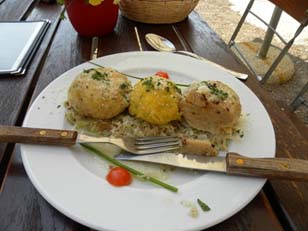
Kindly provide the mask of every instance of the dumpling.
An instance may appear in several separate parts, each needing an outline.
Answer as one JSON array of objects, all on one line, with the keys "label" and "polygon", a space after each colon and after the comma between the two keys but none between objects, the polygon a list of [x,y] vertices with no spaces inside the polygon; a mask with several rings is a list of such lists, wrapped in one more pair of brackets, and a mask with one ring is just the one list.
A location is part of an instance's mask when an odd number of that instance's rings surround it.
[{"label": "dumpling", "polygon": [[131,93],[129,111],[130,114],[137,117],[142,119],[152,124],[160,125],[165,124],[171,121],[180,120],[179,104],[181,97],[181,92],[173,82],[169,80],[156,76],[152,76],[143,79],[138,82],[134,87]]},{"label": "dumpling", "polygon": [[225,128],[234,126],[237,122],[241,114],[241,106],[239,98],[237,94],[230,87],[223,83],[219,81],[203,81],[201,82],[193,83],[187,90],[184,94],[183,100],[180,103],[180,109],[183,116],[191,127],[201,130],[216,133]]},{"label": "dumpling", "polygon": [[109,119],[114,117],[124,111],[129,105],[129,94],[132,88],[131,84],[127,77],[124,75],[111,68],[90,68],[92,69],[85,70],[77,76],[71,85],[68,92],[68,99],[67,99],[69,107],[73,108],[79,115],[96,119]]}]

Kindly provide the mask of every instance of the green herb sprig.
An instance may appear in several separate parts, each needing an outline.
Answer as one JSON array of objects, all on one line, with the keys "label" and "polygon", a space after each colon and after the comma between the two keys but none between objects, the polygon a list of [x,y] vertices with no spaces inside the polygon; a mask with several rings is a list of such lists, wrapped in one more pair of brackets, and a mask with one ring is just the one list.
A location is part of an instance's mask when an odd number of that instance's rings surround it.
[{"label": "green herb sprig", "polygon": [[89,151],[98,155],[107,161],[113,164],[114,165],[121,167],[127,170],[134,175],[144,180],[148,181],[152,183],[160,186],[168,190],[173,192],[177,192],[178,190],[178,188],[163,182],[153,177],[149,176],[147,176],[141,172],[132,168],[113,158],[107,155],[93,147],[88,144],[82,143],[80,145]]},{"label": "green herb sprig", "polygon": [[[126,74],[118,71],[119,73],[127,76],[131,78],[138,79],[138,80],[142,80],[144,78],[134,76],[132,75]],[[87,62],[96,66],[104,68],[104,66],[98,64],[90,61]],[[190,85],[186,84],[182,84],[176,83],[177,86],[182,87],[187,87]]]}]

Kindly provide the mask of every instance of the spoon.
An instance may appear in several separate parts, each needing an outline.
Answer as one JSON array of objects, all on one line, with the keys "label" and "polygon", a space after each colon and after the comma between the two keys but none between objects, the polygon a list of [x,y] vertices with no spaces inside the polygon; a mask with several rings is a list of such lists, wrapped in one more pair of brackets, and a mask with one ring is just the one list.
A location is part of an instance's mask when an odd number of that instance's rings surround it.
[{"label": "spoon", "polygon": [[228,69],[218,64],[208,60],[194,53],[186,51],[177,51],[173,43],[169,40],[159,35],[151,33],[145,34],[145,38],[148,44],[153,48],[158,51],[171,52],[186,55],[206,62],[207,63],[217,67],[233,75],[237,78],[242,80],[246,80],[249,76],[247,74],[241,73],[234,71]]}]

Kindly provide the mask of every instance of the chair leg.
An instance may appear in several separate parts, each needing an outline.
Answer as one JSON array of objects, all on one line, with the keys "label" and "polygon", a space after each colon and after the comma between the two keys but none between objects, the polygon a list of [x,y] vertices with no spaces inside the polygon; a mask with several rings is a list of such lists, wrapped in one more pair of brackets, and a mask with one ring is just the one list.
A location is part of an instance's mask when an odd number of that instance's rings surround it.
[{"label": "chair leg", "polygon": [[302,31],[306,25],[305,24],[301,24],[298,28],[293,37],[286,45],[277,57],[260,82],[262,83],[260,84],[264,84],[268,79],[271,75],[280,62],[284,56],[288,51],[293,44],[296,38]]},{"label": "chair leg", "polygon": [[250,0],[250,1],[247,6],[242,17],[241,18],[235,30],[232,35],[230,40],[228,44],[228,45],[230,48],[233,44],[237,35],[239,32],[247,16],[254,2],[254,0]]},{"label": "chair leg", "polygon": [[308,105],[304,103],[306,102],[305,101],[302,97],[308,89],[308,81],[305,85],[293,101],[290,105],[292,111],[296,110],[301,104],[305,104],[306,106]]},{"label": "chair leg", "polygon": [[276,6],[275,7],[270,21],[269,26],[266,32],[263,43],[262,43],[261,47],[257,56],[262,59],[264,59],[266,56],[270,47],[271,43],[273,38],[274,32],[271,28],[272,28],[276,30],[278,24],[282,13],[282,10]]}]

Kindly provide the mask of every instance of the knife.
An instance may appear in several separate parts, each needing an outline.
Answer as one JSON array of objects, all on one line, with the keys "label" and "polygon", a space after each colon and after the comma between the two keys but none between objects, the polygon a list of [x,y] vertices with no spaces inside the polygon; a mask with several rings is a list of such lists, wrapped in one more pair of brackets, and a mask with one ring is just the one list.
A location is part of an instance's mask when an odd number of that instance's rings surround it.
[{"label": "knife", "polygon": [[178,167],[192,169],[202,170],[225,173],[229,175],[241,175],[258,177],[269,178],[273,179],[274,178],[286,179],[300,181],[308,181],[308,160],[281,158],[252,158],[243,156],[229,151],[225,156],[208,157],[199,155],[186,155],[178,153],[164,153],[145,155],[120,154],[114,157],[119,160],[148,162],[168,165]]}]

